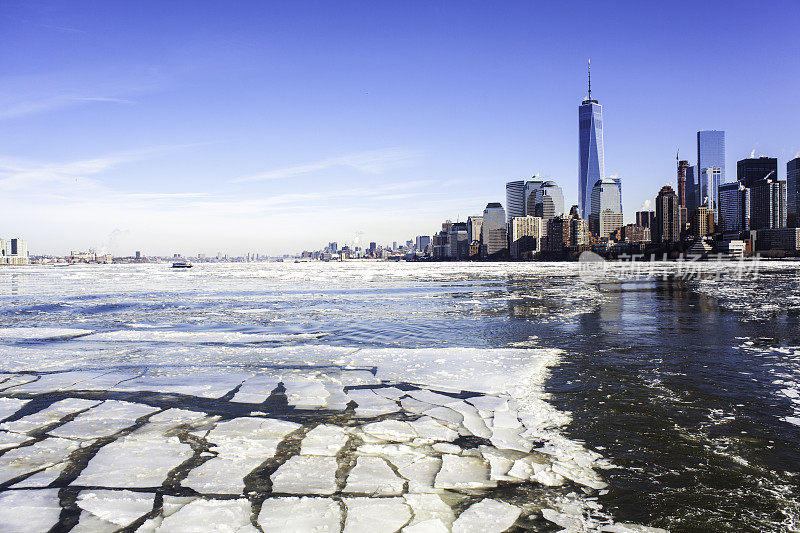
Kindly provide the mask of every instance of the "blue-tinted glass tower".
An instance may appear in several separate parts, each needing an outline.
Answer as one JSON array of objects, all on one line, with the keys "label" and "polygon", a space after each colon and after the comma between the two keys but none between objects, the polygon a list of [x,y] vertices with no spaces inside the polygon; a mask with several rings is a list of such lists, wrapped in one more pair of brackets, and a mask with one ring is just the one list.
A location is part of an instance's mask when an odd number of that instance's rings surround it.
[{"label": "blue-tinted glass tower", "polygon": [[603,128],[602,107],[591,95],[590,70],[589,71],[589,88],[588,95],[579,107],[579,205],[581,217],[586,219],[590,213],[591,190],[596,182],[605,178],[603,136]]},{"label": "blue-tinted glass tower", "polygon": [[[717,130],[705,130],[697,132],[697,157],[696,178],[699,178],[698,189],[699,187],[698,206],[703,204],[703,197],[709,189],[709,184],[704,182],[703,169],[710,168],[716,168],[720,169],[719,178],[719,184],[726,183],[725,156],[725,132]],[[712,198],[713,202],[716,202],[717,198]]]}]

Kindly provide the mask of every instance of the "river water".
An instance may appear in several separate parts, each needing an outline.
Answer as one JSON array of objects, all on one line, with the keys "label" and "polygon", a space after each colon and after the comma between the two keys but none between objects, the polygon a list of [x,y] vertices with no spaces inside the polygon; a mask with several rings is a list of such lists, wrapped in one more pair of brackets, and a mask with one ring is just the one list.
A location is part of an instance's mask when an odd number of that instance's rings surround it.
[{"label": "river water", "polygon": [[[800,531],[800,264],[767,261],[746,269],[727,263],[694,265],[692,273],[673,263],[652,264],[635,272],[619,264],[591,272],[579,263],[349,263],[202,264],[180,272],[163,265],[96,265],[0,269],[0,401],[0,516],[13,530],[178,531],[216,521],[235,531],[310,529],[327,523],[328,530],[487,531],[636,531],[635,524],[674,531]],[[285,523],[287,513],[306,518]],[[410,467],[425,463],[428,474]]]}]

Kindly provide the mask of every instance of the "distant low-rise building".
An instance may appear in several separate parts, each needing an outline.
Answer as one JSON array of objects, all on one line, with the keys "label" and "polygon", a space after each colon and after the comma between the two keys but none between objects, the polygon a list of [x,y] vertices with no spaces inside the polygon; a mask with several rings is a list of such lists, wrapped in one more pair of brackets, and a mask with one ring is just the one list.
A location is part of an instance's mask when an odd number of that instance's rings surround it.
[{"label": "distant low-rise building", "polygon": [[756,231],[756,250],[760,251],[773,250],[783,250],[793,252],[800,251],[800,228],[769,228],[765,229],[760,229]]}]

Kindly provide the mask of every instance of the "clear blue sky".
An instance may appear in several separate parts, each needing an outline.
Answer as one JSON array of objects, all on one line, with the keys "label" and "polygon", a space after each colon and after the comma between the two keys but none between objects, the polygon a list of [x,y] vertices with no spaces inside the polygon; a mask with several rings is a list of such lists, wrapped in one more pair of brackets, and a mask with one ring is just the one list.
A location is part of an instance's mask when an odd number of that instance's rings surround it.
[{"label": "clear blue sky", "polygon": [[32,253],[63,253],[92,246],[121,254],[211,253],[288,252],[319,247],[329,240],[387,243],[435,232],[443,220],[480,213],[488,201],[504,201],[504,182],[538,173],[562,184],[568,204],[577,203],[577,107],[586,92],[586,59],[592,57],[593,95],[604,105],[606,173],[622,177],[626,220],[665,183],[674,182],[676,149],[694,164],[697,129],[725,129],[729,177],[735,177],[735,161],[752,153],[776,156],[784,179],[786,161],[800,152],[800,2],[319,2],[0,2],[0,199],[0,236],[25,236]]}]

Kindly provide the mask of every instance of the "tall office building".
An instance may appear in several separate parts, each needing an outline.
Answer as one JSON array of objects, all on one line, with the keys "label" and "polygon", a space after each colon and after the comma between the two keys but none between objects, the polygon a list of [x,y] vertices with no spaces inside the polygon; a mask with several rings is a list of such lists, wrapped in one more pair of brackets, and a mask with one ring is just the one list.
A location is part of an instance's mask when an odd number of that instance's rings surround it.
[{"label": "tall office building", "polygon": [[787,191],[786,182],[773,177],[755,183],[751,190],[751,225],[754,230],[778,228],[786,227],[787,217]]},{"label": "tall office building", "polygon": [[647,228],[652,228],[654,224],[655,216],[655,211],[637,211],[635,214],[636,221],[636,225],[640,227]]},{"label": "tall office building", "polygon": [[525,183],[524,195],[525,213],[527,215],[534,216],[535,202],[536,191],[545,183],[538,176],[534,176]]},{"label": "tall office building", "polygon": [[700,194],[699,189],[699,173],[696,166],[689,166],[685,168],[686,180],[686,188],[685,192],[686,198],[686,205],[687,211],[691,212],[695,210],[701,203],[699,198]]},{"label": "tall office building", "polygon": [[621,208],[621,196],[619,184],[611,179],[603,179],[597,181],[594,185],[591,194],[591,211],[589,217],[589,227],[591,232],[602,238],[608,238],[611,233],[623,225]]},{"label": "tall office building", "polygon": [[472,243],[476,241],[480,241],[481,235],[481,229],[483,220],[483,216],[469,216],[467,220],[467,233],[469,242]]},{"label": "tall office building", "polygon": [[677,186],[678,188],[677,193],[679,206],[683,207],[687,207],[687,196],[686,192],[687,176],[687,170],[689,167],[688,161],[684,160],[678,160],[677,165]]},{"label": "tall office building", "polygon": [[743,183],[745,187],[750,188],[757,182],[771,176],[777,178],[778,172],[777,158],[763,157],[757,158],[747,158],[737,162],[737,181]]},{"label": "tall office building", "polygon": [[553,181],[546,181],[537,189],[535,189],[533,196],[533,213],[529,210],[527,214],[542,218],[546,221],[564,213],[564,202],[562,189]]},{"label": "tall office building", "polygon": [[790,227],[796,227],[800,226],[800,156],[786,163],[787,164],[787,225]]},{"label": "tall office building", "polygon": [[[701,168],[700,183],[700,196],[701,200],[700,204],[707,206],[709,210],[718,211],[718,206],[719,188],[720,184],[724,183],[722,179],[722,170],[718,167]],[[715,224],[719,222],[715,219]]]},{"label": "tall office building", "polygon": [[700,206],[693,212],[690,223],[690,234],[697,238],[701,238],[715,232],[714,212],[705,206]]},{"label": "tall office building", "polygon": [[542,242],[545,236],[545,228],[542,218],[530,216],[512,218],[509,224],[510,255],[514,258],[524,258],[542,250]]},{"label": "tall office building", "polygon": [[[718,130],[702,130],[697,132],[697,165],[696,170],[702,172],[702,169],[715,167],[720,169],[720,183],[726,183],[725,150],[725,132]],[[703,197],[697,199],[698,205],[702,205]]]},{"label": "tall office building", "polygon": [[680,233],[679,222],[679,209],[677,196],[672,187],[667,185],[662,188],[656,198],[656,203],[654,231],[651,231],[651,238],[653,242],[659,244],[663,243],[678,242]]},{"label": "tall office building", "polygon": [[591,90],[590,64],[588,94],[579,107],[579,181],[578,185],[580,214],[582,218],[587,218],[590,212],[591,190],[597,181],[605,178],[603,132],[603,125],[602,106],[592,98]]},{"label": "tall office building", "polygon": [[507,251],[507,227],[505,211],[500,203],[488,203],[484,211],[481,232],[481,255],[484,257],[496,257],[504,255]]},{"label": "tall office building", "polygon": [[720,230],[727,233],[749,231],[750,229],[750,189],[746,188],[742,183],[737,181],[720,185],[719,190],[719,212],[718,217]]},{"label": "tall office building", "polygon": [[525,216],[526,212],[525,207],[525,181],[521,180],[506,182],[506,214],[509,222],[514,217],[520,217]]}]

